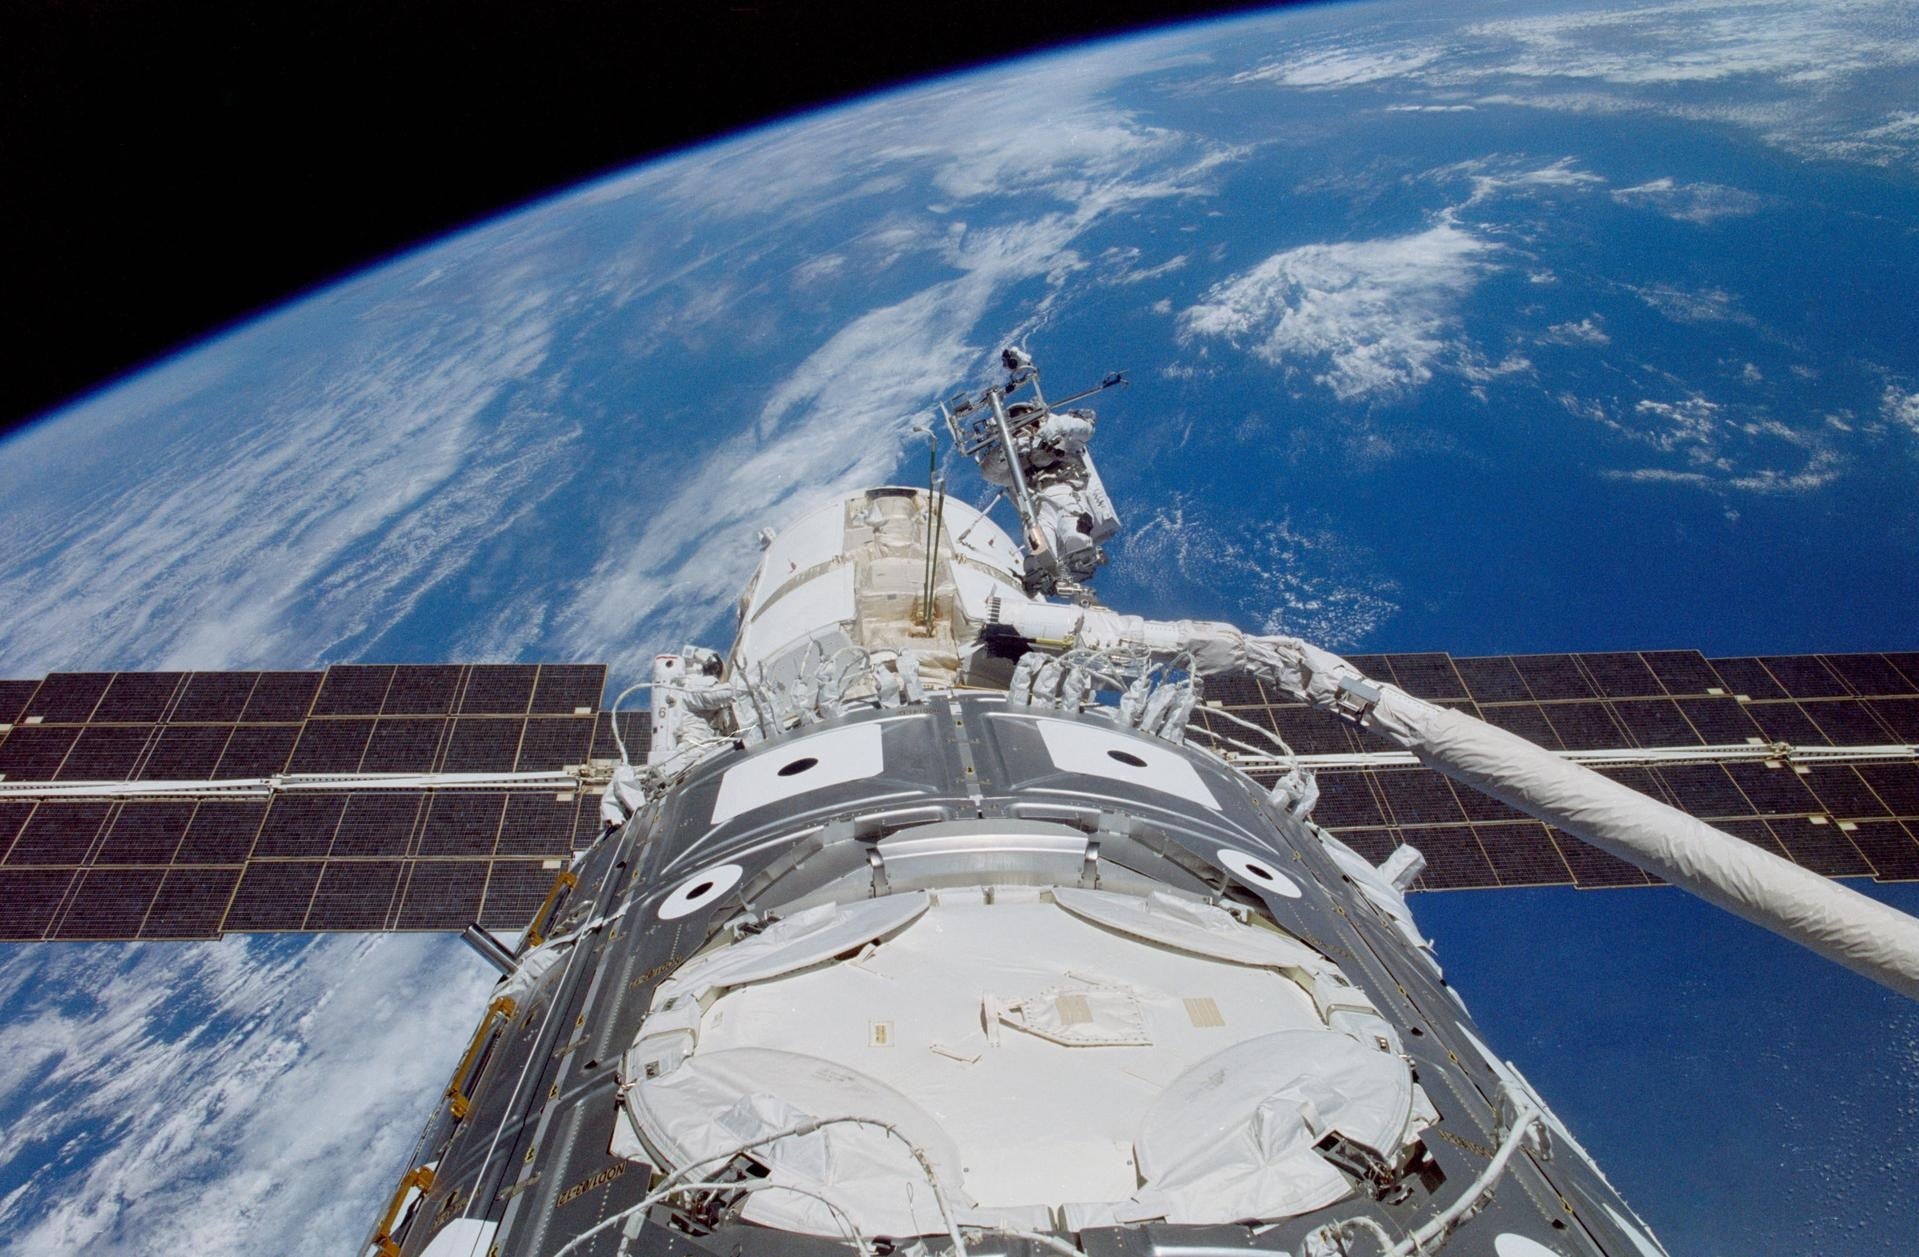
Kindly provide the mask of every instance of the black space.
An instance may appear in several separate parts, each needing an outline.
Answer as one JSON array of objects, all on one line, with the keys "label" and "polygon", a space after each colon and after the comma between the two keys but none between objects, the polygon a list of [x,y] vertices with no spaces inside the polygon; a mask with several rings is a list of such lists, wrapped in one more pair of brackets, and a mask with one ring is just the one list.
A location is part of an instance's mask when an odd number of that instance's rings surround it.
[{"label": "black space", "polygon": [[23,0],[0,11],[0,151],[6,304],[11,317],[0,431],[313,286],[542,194],[687,144],[884,87],[1030,50],[1256,6],[1245,3],[900,0],[892,4],[779,0],[717,4],[598,0],[191,0]]}]

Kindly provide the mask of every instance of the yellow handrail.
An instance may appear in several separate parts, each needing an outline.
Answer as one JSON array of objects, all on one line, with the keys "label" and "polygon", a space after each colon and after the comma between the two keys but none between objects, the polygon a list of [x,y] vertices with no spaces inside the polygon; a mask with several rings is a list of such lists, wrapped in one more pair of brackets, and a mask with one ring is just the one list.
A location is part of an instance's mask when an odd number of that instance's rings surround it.
[{"label": "yellow handrail", "polygon": [[515,1011],[515,1003],[511,998],[501,997],[492,1002],[476,1031],[444,1094],[448,1100],[452,1116],[457,1120],[464,1119],[471,1106],[471,1097],[468,1093],[468,1085],[477,1080],[466,1078],[485,1045],[496,1018],[510,1019]]},{"label": "yellow handrail", "polygon": [[422,1165],[410,1171],[403,1177],[395,1191],[373,1237],[373,1246],[379,1257],[399,1257],[401,1249],[392,1234],[409,1189],[417,1188],[423,1195],[431,1190],[435,1179],[434,1170]]},{"label": "yellow handrail", "polygon": [[578,886],[578,877],[570,871],[561,871],[526,931],[525,947],[539,947],[545,940],[544,930],[550,922],[550,917],[562,891]]}]

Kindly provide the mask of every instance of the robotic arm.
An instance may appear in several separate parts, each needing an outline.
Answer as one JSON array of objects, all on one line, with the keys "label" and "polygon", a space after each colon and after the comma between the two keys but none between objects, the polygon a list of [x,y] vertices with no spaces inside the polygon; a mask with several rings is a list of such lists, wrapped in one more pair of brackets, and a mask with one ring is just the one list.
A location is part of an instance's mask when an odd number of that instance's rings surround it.
[{"label": "robotic arm", "polygon": [[1384,737],[1434,769],[1912,998],[1919,999],[1919,920],[1773,854],[1496,726],[1422,700],[1390,684],[1370,679],[1345,659],[1296,638],[1253,636],[1224,623],[1193,621],[1164,622],[1057,604],[1006,608],[1005,623],[1035,641],[1071,641],[1075,647],[1187,656],[1195,674],[1244,669],[1291,695]]}]

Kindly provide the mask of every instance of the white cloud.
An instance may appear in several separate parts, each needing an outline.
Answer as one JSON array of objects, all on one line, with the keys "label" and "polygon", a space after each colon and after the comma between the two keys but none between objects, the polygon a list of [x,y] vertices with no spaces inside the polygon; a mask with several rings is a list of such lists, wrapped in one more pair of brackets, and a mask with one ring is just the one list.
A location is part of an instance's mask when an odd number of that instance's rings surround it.
[{"label": "white cloud", "polygon": [[1692,0],[1686,3],[1635,5],[1618,9],[1565,12],[1478,23],[1467,31],[1473,39],[1503,46],[1491,59],[1499,75],[1543,79],[1582,79],[1623,87],[1716,83],[1739,79],[1758,83],[1827,84],[1891,65],[1907,65],[1919,60],[1901,27],[1897,0],[1845,0],[1815,4],[1789,0]]},{"label": "white cloud", "polygon": [[825,253],[809,259],[792,270],[794,282],[802,286],[809,286],[830,278],[841,272],[846,264],[845,256],[838,253]]},{"label": "white cloud", "polygon": [[1292,87],[1312,89],[1347,87],[1402,77],[1433,64],[1441,55],[1440,48],[1400,45],[1383,48],[1333,48],[1317,52],[1288,56],[1234,76],[1233,83],[1263,82]]},{"label": "white cloud", "polygon": [[1451,34],[1444,45],[1408,43],[1388,24],[1375,25],[1335,49],[1305,42],[1238,78],[1318,90],[1392,80],[1408,95],[1426,89],[1433,99],[1401,102],[1407,108],[1456,108],[1462,93],[1476,92],[1473,103],[1591,114],[1650,114],[1737,125],[1766,142],[1800,154],[1883,165],[1919,163],[1919,113],[1868,106],[1883,76],[1919,65],[1919,50],[1906,0],[1687,0],[1683,3],[1624,4],[1474,22]]},{"label": "white cloud", "polygon": [[677,209],[736,219],[797,206],[812,216],[923,174],[943,196],[962,202],[987,197],[1028,197],[1081,205],[1109,183],[1137,181],[1146,164],[1173,159],[1191,139],[1173,130],[1147,125],[1109,99],[1113,88],[1177,59],[1168,48],[1145,40],[1074,52],[1069,67],[1049,57],[1016,64],[988,75],[968,75],[810,118],[803,126],[774,128],[734,142],[720,162],[698,153],[611,181],[595,193],[606,200],[651,194]]},{"label": "white cloud", "polygon": [[1604,471],[1602,475],[1608,479],[1638,483],[1665,483],[1717,490],[1730,490],[1760,494],[1782,494],[1811,492],[1831,484],[1840,475],[1841,461],[1831,450],[1815,451],[1805,466],[1793,471],[1767,467],[1731,476],[1716,476],[1701,472],[1654,468]]},{"label": "white cloud", "polygon": [[1050,116],[1043,102],[1009,96],[970,103],[945,120],[954,130],[930,138],[939,160],[934,183],[946,195],[964,200],[1041,193],[1064,202],[1080,202],[1104,184],[1135,179],[1146,162],[1170,157],[1190,141],[1175,131],[1139,124],[1126,113],[1075,92],[1070,98],[1058,98]]},{"label": "white cloud", "polygon": [[1919,139],[1919,111],[1901,111],[1889,115],[1884,123],[1861,132],[1860,138],[1866,140]]},{"label": "white cloud", "polygon": [[1631,187],[1614,190],[1613,200],[1625,205],[1652,209],[1670,218],[1704,225],[1725,217],[1745,216],[1757,212],[1761,204],[1760,197],[1739,189],[1712,183],[1678,183],[1669,176]]},{"label": "white cloud", "polygon": [[1563,345],[1605,346],[1611,343],[1611,336],[1604,330],[1602,318],[1595,314],[1576,322],[1567,322],[1551,325],[1539,339],[1543,343],[1551,343]]},{"label": "white cloud", "polygon": [[1820,129],[1802,127],[1796,132],[1787,129],[1779,138],[1780,143],[1818,157],[1855,161],[1880,166],[1899,164],[1913,165],[1919,154],[1919,112],[1902,111],[1885,115],[1885,120],[1877,125],[1862,127],[1832,124]]},{"label": "white cloud", "polygon": [[21,1182],[0,1204],[8,1252],[33,1257],[74,1253],[155,1255],[266,1252],[300,1255],[354,1251],[373,1223],[369,1205],[390,1191],[451,1067],[441,1051],[472,1026],[495,976],[452,939],[432,936],[335,936],[319,939],[236,938],[210,944],[87,945],[18,949],[0,971],[0,1002],[11,1014],[0,1030],[0,1105],[11,1114],[7,1171]]},{"label": "white cloud", "polygon": [[1457,208],[1466,209],[1498,197],[1512,195],[1522,196],[1553,192],[1582,191],[1607,182],[1603,177],[1580,168],[1577,158],[1566,156],[1541,166],[1532,158],[1496,155],[1457,162],[1425,172],[1420,178],[1449,186],[1464,181],[1470,192]]},{"label": "white cloud", "polygon": [[1156,265],[1139,266],[1142,251],[1135,247],[1107,249],[1100,257],[1100,261],[1107,270],[1107,282],[1119,284],[1133,284],[1159,278],[1185,268],[1191,259],[1185,254],[1176,255]]},{"label": "white cloud", "polygon": [[1543,167],[1498,169],[1490,162],[1468,163],[1482,172],[1472,174],[1473,190],[1466,204],[1476,204],[1497,195],[1546,189],[1582,189],[1607,182],[1601,176],[1579,169],[1576,158],[1564,157]]},{"label": "white cloud", "polygon": [[1919,392],[1907,393],[1897,387],[1888,385],[1882,396],[1881,414],[1888,422],[1899,423],[1919,434]]},{"label": "white cloud", "polygon": [[1674,403],[1649,399],[1637,401],[1633,412],[1642,419],[1653,421],[1644,431],[1651,442],[1658,448],[1669,451],[1688,445],[1700,450],[1709,449],[1720,423],[1721,405],[1694,394]]},{"label": "white cloud", "polygon": [[[1464,379],[1477,386],[1481,386],[1501,377],[1531,373],[1534,369],[1532,361],[1520,353],[1511,353],[1494,363],[1470,347],[1462,345],[1450,367]],[[1473,391],[1475,396],[1484,401],[1487,395],[1483,387],[1476,387]]]},{"label": "white cloud", "polygon": [[[9,666],[24,673],[87,665],[214,668],[318,660],[346,649],[399,616],[438,579],[513,521],[497,504],[510,499],[520,511],[538,503],[542,473],[563,459],[576,430],[545,413],[536,397],[513,392],[545,364],[553,331],[547,293],[508,273],[470,306],[449,305],[433,318],[404,303],[348,332],[341,343],[282,362],[269,326],[246,413],[150,415],[138,457],[42,464],[43,480],[14,494],[10,541],[0,560],[0,600]],[[63,483],[76,465],[88,469],[85,486]]]},{"label": "white cloud", "polygon": [[1265,362],[1293,368],[1300,359],[1315,364],[1312,378],[1343,400],[1399,395],[1428,382],[1456,331],[1456,305],[1485,271],[1496,247],[1474,236],[1447,218],[1422,233],[1367,241],[1307,245],[1283,251],[1247,271],[1216,285],[1179,317],[1182,338],[1213,337],[1246,349]]},{"label": "white cloud", "polygon": [[1723,289],[1709,287],[1696,290],[1689,290],[1670,285],[1656,284],[1640,287],[1628,286],[1630,290],[1649,306],[1670,320],[1681,323],[1700,324],[1723,322],[1750,325],[1755,321],[1740,308],[1737,298]]},{"label": "white cloud", "polygon": [[1599,400],[1561,394],[1558,400],[1570,414],[1605,427],[1630,442],[1675,456],[1682,465],[1603,470],[1605,478],[1632,482],[1686,485],[1719,492],[1774,494],[1811,492],[1833,483],[1844,472],[1845,460],[1828,442],[1830,425],[1822,418],[1820,427],[1801,430],[1767,414],[1744,415],[1694,392],[1674,400],[1644,398],[1623,409]]},{"label": "white cloud", "polygon": [[1651,112],[1648,108],[1629,98],[1600,92],[1586,91],[1549,91],[1536,89],[1524,92],[1489,92],[1476,98],[1480,106],[1503,106],[1569,113],[1597,115],[1601,116]]}]

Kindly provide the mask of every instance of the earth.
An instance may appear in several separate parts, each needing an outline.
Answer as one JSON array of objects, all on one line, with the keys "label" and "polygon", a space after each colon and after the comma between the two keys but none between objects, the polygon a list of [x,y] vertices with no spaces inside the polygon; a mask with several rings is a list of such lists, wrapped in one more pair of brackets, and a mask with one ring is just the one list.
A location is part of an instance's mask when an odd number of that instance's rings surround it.
[{"label": "earth", "polygon": [[[1347,649],[1477,653],[1687,647],[1715,654],[1914,648],[1919,546],[1919,41],[1909,3],[1708,0],[1694,4],[1373,5],[1293,11],[1062,51],[818,113],[586,186],[352,278],[55,414],[0,446],[0,675],[78,668],[304,667],[349,660],[603,659],[629,680],[657,648],[726,641],[730,602],[756,557],[755,531],[856,486],[922,479],[930,403],[986,376],[1002,345],[1024,342],[1056,391],[1126,368],[1133,387],[1104,401],[1098,454],[1129,529],[1100,588],[1123,611],[1226,619]],[[455,940],[424,936],[234,937],[213,945],[23,945],[0,957],[0,1222],[13,1253],[341,1253],[363,1240],[483,1004],[489,972]],[[1919,1158],[1919,1009],[1670,890],[1427,894],[1414,905],[1468,1003],[1676,1254],[1855,1253],[1911,1242],[1910,1166]],[[1862,887],[1917,912],[1919,886]]]}]

